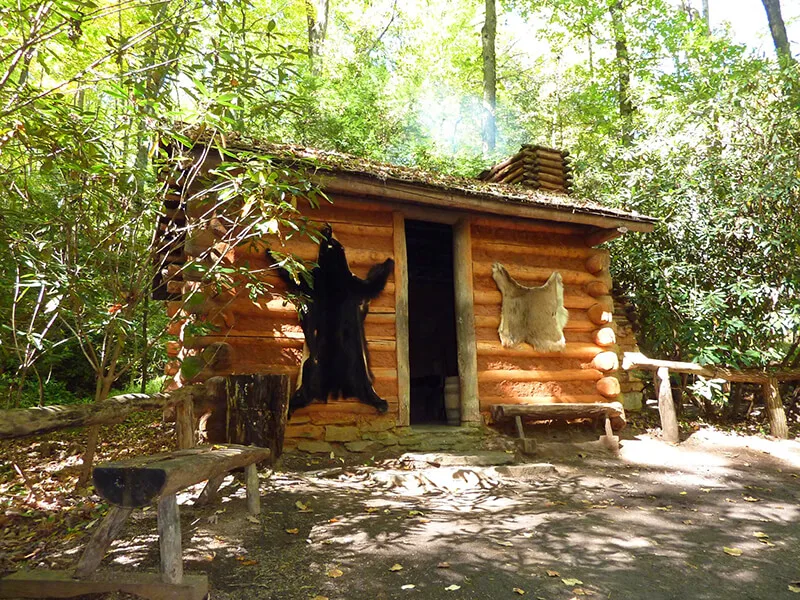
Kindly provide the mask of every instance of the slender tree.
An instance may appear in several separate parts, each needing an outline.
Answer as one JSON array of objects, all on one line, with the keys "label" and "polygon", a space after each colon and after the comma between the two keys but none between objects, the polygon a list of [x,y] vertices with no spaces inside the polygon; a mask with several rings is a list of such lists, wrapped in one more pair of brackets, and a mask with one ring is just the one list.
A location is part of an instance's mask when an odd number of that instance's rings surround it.
[{"label": "slender tree", "polygon": [[482,134],[484,155],[494,151],[496,144],[496,47],[495,43],[497,21],[495,0],[485,0],[485,7],[486,13],[482,33],[483,86],[483,113]]},{"label": "slender tree", "polygon": [[632,119],[634,108],[631,96],[631,70],[627,38],[624,20],[624,5],[622,0],[613,0],[609,7],[612,23],[615,46],[615,59],[617,74],[617,87],[619,112],[622,122],[622,141],[624,145],[629,145],[632,139]]},{"label": "slender tree", "polygon": [[308,34],[308,54],[313,68],[318,71],[319,63],[322,53],[322,47],[326,37],[329,17],[329,13],[330,5],[329,0],[305,0]]},{"label": "slender tree", "polygon": [[770,31],[779,61],[783,64],[788,64],[793,61],[790,45],[782,15],[781,9],[780,0],[762,0],[763,5],[767,15]]}]

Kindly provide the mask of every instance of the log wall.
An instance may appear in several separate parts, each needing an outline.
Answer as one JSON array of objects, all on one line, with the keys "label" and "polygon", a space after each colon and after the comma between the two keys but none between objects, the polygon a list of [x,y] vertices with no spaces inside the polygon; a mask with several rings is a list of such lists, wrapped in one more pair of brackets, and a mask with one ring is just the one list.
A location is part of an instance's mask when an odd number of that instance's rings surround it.
[{"label": "log wall", "polygon": [[[181,318],[174,332],[180,336],[180,342],[171,344],[167,351],[177,359],[166,367],[175,375],[177,384],[202,381],[217,375],[268,373],[289,374],[296,382],[302,361],[304,338],[294,306],[283,299],[285,286],[271,269],[265,253],[268,244],[273,252],[291,254],[308,261],[316,261],[319,246],[307,237],[297,234],[290,239],[266,238],[263,243],[250,243],[233,248],[221,247],[218,253],[227,264],[248,267],[250,272],[269,285],[274,292],[251,299],[245,289],[221,291],[192,282],[182,283],[183,300],[170,302],[169,312]],[[355,424],[370,430],[393,427],[399,421],[394,276],[391,276],[383,292],[372,302],[364,325],[376,392],[389,403],[388,413],[378,418],[375,409],[354,399],[328,398],[328,404],[316,403],[295,412],[286,427],[285,446],[292,447],[304,440],[335,441],[345,442],[360,439],[358,432],[350,431]],[[391,209],[368,203],[354,203],[333,197],[335,208],[327,203],[303,211],[312,226],[320,227],[330,222],[335,237],[343,244],[351,271],[359,277],[365,277],[370,267],[394,255],[394,221]],[[200,254],[216,243],[212,232],[200,232],[187,241],[185,248],[189,258]],[[187,321],[210,326],[213,330],[191,336],[185,326]],[[178,368],[188,362],[197,362],[196,369]],[[224,346],[223,358],[215,349]]]},{"label": "log wall", "polygon": [[[620,394],[619,383],[612,374],[618,367],[613,306],[609,291],[611,286],[607,251],[587,247],[583,230],[562,225],[542,225],[478,218],[472,222],[475,319],[478,366],[478,387],[481,411],[488,420],[491,404],[529,403],[533,404],[606,402]],[[553,271],[560,271],[564,282],[564,300],[570,318],[565,328],[566,348],[561,352],[538,352],[525,343],[515,348],[502,348],[499,337],[501,295],[490,273],[493,262],[502,262],[514,279],[526,286],[542,286]]]}]

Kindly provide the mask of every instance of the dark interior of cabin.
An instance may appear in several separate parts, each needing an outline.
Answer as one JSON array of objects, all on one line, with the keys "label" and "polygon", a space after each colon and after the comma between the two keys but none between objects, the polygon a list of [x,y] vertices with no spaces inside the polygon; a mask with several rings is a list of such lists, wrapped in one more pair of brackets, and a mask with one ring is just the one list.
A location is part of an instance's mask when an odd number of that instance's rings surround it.
[{"label": "dark interior of cabin", "polygon": [[411,424],[446,423],[444,395],[445,377],[458,376],[454,297],[453,258],[453,231],[450,225],[422,221],[406,220],[406,232],[408,267],[409,303],[410,416]]}]

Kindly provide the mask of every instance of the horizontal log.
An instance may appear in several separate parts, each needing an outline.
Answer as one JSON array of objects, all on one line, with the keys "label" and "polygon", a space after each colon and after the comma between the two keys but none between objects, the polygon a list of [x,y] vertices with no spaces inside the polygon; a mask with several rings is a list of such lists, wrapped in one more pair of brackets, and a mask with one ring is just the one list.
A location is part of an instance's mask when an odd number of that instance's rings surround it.
[{"label": "horizontal log", "polygon": [[566,177],[562,174],[558,175],[553,175],[540,170],[536,175],[536,176],[540,183],[544,183],[544,182],[564,187],[567,185],[567,181]]},{"label": "horizontal log", "polygon": [[[597,329],[597,325],[590,321],[584,312],[576,310],[570,312],[568,320],[564,328],[565,331],[593,332]],[[499,306],[496,315],[475,315],[475,324],[476,328],[499,328],[501,319]]]},{"label": "horizontal log", "polygon": [[511,164],[523,158],[524,154],[523,152],[518,152],[518,153],[493,166],[489,168],[487,175],[484,179],[486,179],[498,173],[507,167]]},{"label": "horizontal log", "polygon": [[613,371],[619,369],[619,360],[616,352],[610,351],[604,351],[597,354],[592,360],[590,364],[591,368],[601,371]]},{"label": "horizontal log", "polygon": [[[569,310],[585,310],[597,304],[597,299],[582,295],[575,295],[564,293],[564,306]],[[502,296],[499,290],[492,291],[476,289],[473,294],[473,301],[475,305],[501,305]]]},{"label": "horizontal log", "polygon": [[606,325],[612,322],[613,318],[613,311],[601,303],[596,303],[588,308],[587,315],[592,322],[598,325]]},{"label": "horizontal log", "polygon": [[589,296],[595,297],[606,296],[610,294],[609,285],[607,285],[606,281],[597,280],[597,281],[590,282],[585,285],[584,290]]},{"label": "horizontal log", "polygon": [[550,166],[550,163],[544,163],[533,160],[529,163],[532,170],[538,173],[542,173],[564,179],[571,179],[573,176],[570,169],[566,166],[562,167],[556,167]]},{"label": "horizontal log", "polygon": [[586,270],[590,273],[595,274],[608,271],[610,264],[610,259],[608,251],[600,250],[590,256],[585,262]]},{"label": "horizontal log", "polygon": [[512,405],[539,405],[562,404],[580,404],[603,403],[608,400],[599,394],[579,394],[547,395],[538,395],[513,397],[502,395],[481,395],[481,410],[489,410],[492,405],[503,404]]},{"label": "horizontal log", "polygon": [[616,334],[613,328],[609,327],[603,327],[603,328],[596,330],[593,335],[593,342],[599,346],[611,346],[616,344]]},{"label": "horizontal log", "polygon": [[618,396],[621,392],[621,388],[619,380],[615,377],[604,377],[597,381],[596,386],[598,393],[607,398],[612,398]]},{"label": "horizontal log", "polygon": [[503,404],[493,405],[491,409],[492,418],[496,421],[521,416],[539,420],[568,420],[582,418],[596,418],[609,417],[613,430],[619,430],[625,427],[625,419],[624,410],[621,403],[613,402],[611,403],[576,404]]},{"label": "horizontal log", "polygon": [[[364,415],[374,415],[379,414],[374,406],[355,400],[344,400],[332,399],[325,403],[315,401],[311,404],[305,407],[295,410],[287,423],[292,426],[292,418],[317,415],[345,414]],[[392,413],[398,407],[398,401],[397,396],[386,396],[382,397],[389,403],[389,409],[388,413]]]},{"label": "horizontal log", "polygon": [[622,369],[627,370],[654,370],[664,367],[675,372],[695,374],[707,378],[716,378],[739,382],[768,383],[773,378],[783,381],[800,380],[800,369],[793,369],[771,372],[750,369],[736,370],[712,366],[705,366],[694,363],[675,361],[651,359],[640,353],[626,352],[623,356]]},{"label": "horizontal log", "polygon": [[477,355],[536,357],[551,358],[576,358],[588,360],[593,359],[597,354],[601,353],[603,349],[593,344],[577,343],[566,343],[563,351],[557,352],[542,352],[536,350],[528,344],[521,344],[517,347],[509,348],[503,346],[500,341],[477,341]]},{"label": "horizontal log", "polygon": [[146,506],[159,497],[173,494],[186,488],[237,468],[263,461],[269,458],[271,453],[269,449],[234,445],[215,445],[210,447],[194,448],[136,458],[124,461],[101,464],[94,469],[93,476],[94,487],[100,496],[116,506],[135,508]]},{"label": "horizontal log", "polygon": [[599,370],[591,369],[565,369],[561,370],[497,370],[479,371],[478,376],[478,382],[523,381],[541,381],[545,382],[554,381],[570,381],[591,380],[593,381],[601,379],[603,375]]},{"label": "horizontal log", "polygon": [[489,255],[493,254],[517,256],[521,261],[532,255],[550,258],[569,258],[584,261],[593,255],[597,250],[592,248],[557,244],[535,244],[523,242],[517,243],[478,238],[473,240],[473,248]]},{"label": "horizontal log", "polygon": [[44,433],[61,429],[121,423],[133,412],[147,410],[160,410],[174,405],[181,400],[206,394],[201,386],[188,386],[170,393],[144,394],[127,394],[111,397],[103,401],[84,404],[60,405],[8,410],[0,411],[0,439],[9,439]]},{"label": "horizontal log", "polygon": [[[555,270],[561,274],[564,285],[584,285],[599,278],[585,271],[580,271],[554,268],[532,267],[516,265],[508,266],[509,274],[516,280],[537,281],[546,282]],[[492,262],[476,261],[473,265],[473,272],[477,275],[492,275]]]},{"label": "horizontal log", "polygon": [[[260,338],[245,336],[241,337],[232,335],[211,335],[199,336],[188,339],[184,342],[187,348],[196,349],[203,348],[213,343],[223,342],[235,346],[250,346],[254,344],[270,344],[289,347],[303,347],[304,337],[302,333],[286,333],[271,331],[265,331]],[[372,340],[367,338],[367,345],[370,350],[387,352],[395,350],[395,341],[380,339]]]}]

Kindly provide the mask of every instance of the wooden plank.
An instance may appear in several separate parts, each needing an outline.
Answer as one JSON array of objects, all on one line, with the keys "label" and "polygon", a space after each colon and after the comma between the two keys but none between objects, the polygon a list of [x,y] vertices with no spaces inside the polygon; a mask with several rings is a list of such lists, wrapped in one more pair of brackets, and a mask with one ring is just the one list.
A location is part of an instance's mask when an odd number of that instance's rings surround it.
[{"label": "wooden plank", "polygon": [[121,530],[133,509],[112,506],[102,522],[92,535],[81,557],[75,570],[74,576],[82,579],[91,575],[99,566],[108,549]]},{"label": "wooden plank", "polygon": [[585,260],[592,256],[597,250],[583,246],[572,246],[555,243],[551,244],[535,244],[523,242],[513,243],[501,238],[503,242],[496,239],[482,239],[478,238],[473,240],[473,247],[488,252],[519,254],[523,256],[532,255],[537,255],[549,257],[569,258]]},{"label": "wooden plank", "polygon": [[143,507],[159,496],[170,495],[185,488],[236,468],[269,459],[270,453],[269,449],[231,445],[215,445],[210,447],[203,447],[145,456],[125,461],[101,464],[94,469],[93,480],[97,493],[114,505],[126,507]]},{"label": "wooden plank", "polygon": [[[564,306],[569,310],[587,310],[596,304],[598,304],[597,299],[585,294],[574,294],[565,292],[564,297]],[[496,289],[491,291],[487,290],[474,290],[474,301],[475,305],[495,305],[500,306],[502,301],[502,296],[499,290]],[[607,310],[602,305],[600,310]]]},{"label": "wooden plank", "polygon": [[408,271],[407,250],[405,231],[405,219],[402,213],[395,211],[393,219],[394,226],[395,292],[395,326],[399,409],[398,426],[408,426],[410,422],[410,369],[409,354],[410,350],[409,327]]},{"label": "wooden plank", "polygon": [[610,403],[576,404],[542,404],[538,405],[520,404],[496,404],[491,407],[491,413],[493,420],[498,421],[508,418],[518,419],[523,416],[537,420],[569,420],[581,418],[604,418],[609,419],[612,430],[620,430],[624,428],[626,423],[624,410],[621,403],[614,402]]},{"label": "wooden plank", "polygon": [[661,367],[665,367],[675,372],[696,374],[708,378],[717,378],[732,381],[758,383],[764,384],[769,382],[770,378],[775,378],[779,381],[784,381],[800,379],[800,370],[787,370],[770,373],[763,370],[740,370],[736,371],[726,368],[711,366],[705,366],[693,363],[653,359],[649,358],[639,352],[625,352],[623,356],[622,369],[627,370],[655,370]]},{"label": "wooden plank", "polygon": [[153,600],[202,600],[208,596],[208,580],[206,575],[185,575],[181,584],[167,584],[162,581],[160,574],[132,572],[108,572],[96,573],[87,579],[75,579],[71,571],[36,570],[14,573],[0,580],[0,598],[69,598],[91,594],[105,594],[119,592]]},{"label": "wooden plank", "polygon": [[183,571],[181,537],[181,532],[179,512],[177,501],[175,494],[167,494],[161,496],[158,503],[157,521],[160,547],[160,560],[162,580],[166,583],[173,584],[180,584],[183,579]]},{"label": "wooden plank", "polygon": [[[564,328],[565,331],[592,332],[597,330],[597,325],[590,321],[585,313],[576,310],[570,312],[568,320]],[[475,324],[477,328],[499,328],[500,322],[500,307],[498,306],[494,314],[490,315],[482,314],[475,315]]]},{"label": "wooden plank", "polygon": [[476,422],[481,420],[479,408],[477,369],[477,358],[474,317],[473,270],[470,219],[463,219],[456,223],[453,229],[454,259],[454,286],[457,346],[461,401],[461,422]]}]

